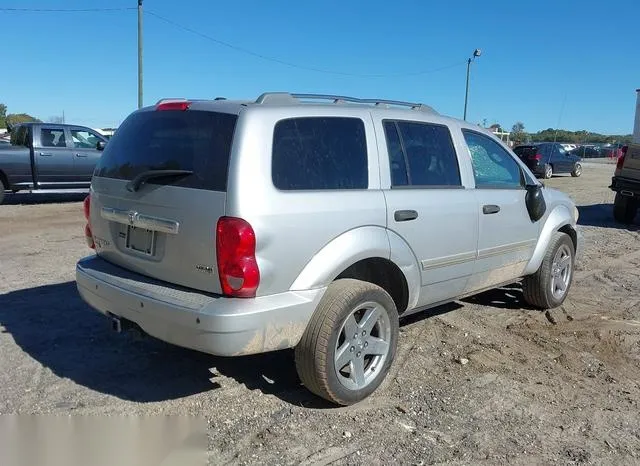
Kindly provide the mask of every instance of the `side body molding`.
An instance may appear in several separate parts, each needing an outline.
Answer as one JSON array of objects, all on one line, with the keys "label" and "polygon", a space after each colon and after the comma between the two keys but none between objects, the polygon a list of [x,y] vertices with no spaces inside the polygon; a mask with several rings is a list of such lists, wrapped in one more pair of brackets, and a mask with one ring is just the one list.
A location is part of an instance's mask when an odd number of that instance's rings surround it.
[{"label": "side body molding", "polygon": [[562,227],[568,225],[572,226],[573,218],[571,213],[568,208],[563,205],[558,205],[551,211],[547,217],[540,233],[538,241],[531,259],[525,268],[524,275],[528,275],[534,273],[539,269],[552,237],[553,233],[557,231]]}]

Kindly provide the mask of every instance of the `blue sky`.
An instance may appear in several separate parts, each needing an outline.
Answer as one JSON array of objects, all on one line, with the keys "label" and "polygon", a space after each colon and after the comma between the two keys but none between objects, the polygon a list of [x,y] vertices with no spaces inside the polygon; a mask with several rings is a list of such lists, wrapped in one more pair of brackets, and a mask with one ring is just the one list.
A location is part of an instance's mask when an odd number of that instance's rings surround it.
[{"label": "blue sky", "polygon": [[[636,88],[640,87],[639,39],[633,36],[640,13],[639,0],[580,1],[552,0],[504,2],[401,0],[394,1],[326,0],[321,2],[237,0],[232,2],[144,0],[144,104],[151,104],[163,97],[208,97],[254,98],[264,91],[315,92],[418,101],[434,106],[440,113],[462,118],[466,61],[475,48],[482,48],[482,56],[473,64],[468,119],[475,122],[499,123],[508,128],[519,119],[530,132],[551,127],[611,133],[632,132]],[[137,12],[133,10],[104,12],[0,12],[4,40],[0,76],[0,101],[7,104],[9,113],[25,112],[44,119],[65,112],[67,122],[99,127],[116,125],[137,107]],[[8,0],[0,8],[101,8],[136,7],[136,0]],[[302,66],[346,74],[323,73],[284,65],[225,47],[154,17],[152,12],[193,30],[250,51]]]}]

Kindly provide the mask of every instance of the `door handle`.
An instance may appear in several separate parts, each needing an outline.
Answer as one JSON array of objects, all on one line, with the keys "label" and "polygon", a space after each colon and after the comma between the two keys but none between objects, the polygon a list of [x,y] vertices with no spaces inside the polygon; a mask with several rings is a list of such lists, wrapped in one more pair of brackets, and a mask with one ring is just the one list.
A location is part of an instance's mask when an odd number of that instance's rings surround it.
[{"label": "door handle", "polygon": [[483,214],[489,215],[490,214],[494,214],[500,212],[500,207],[496,205],[484,205],[483,208]]},{"label": "door handle", "polygon": [[89,157],[86,154],[78,153],[75,154],[76,157],[80,157],[84,158]]},{"label": "door handle", "polygon": [[52,153],[44,152],[40,152],[39,155],[42,156],[49,157],[54,155]]},{"label": "door handle", "polygon": [[399,210],[394,212],[394,219],[396,222],[409,221],[418,218],[418,212],[414,210]]}]

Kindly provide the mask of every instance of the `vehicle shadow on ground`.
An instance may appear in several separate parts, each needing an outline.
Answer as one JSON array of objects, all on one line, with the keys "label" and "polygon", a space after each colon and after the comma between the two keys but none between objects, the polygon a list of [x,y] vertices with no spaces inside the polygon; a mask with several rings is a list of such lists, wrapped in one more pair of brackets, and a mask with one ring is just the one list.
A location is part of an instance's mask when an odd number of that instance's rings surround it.
[{"label": "vehicle shadow on ground", "polygon": [[579,214],[578,224],[584,226],[591,226],[625,230],[636,231],[640,230],[640,213],[637,215],[633,224],[627,225],[616,222],[613,217],[613,204],[606,203],[608,204],[595,204],[583,206],[578,206]]},{"label": "vehicle shadow on ground", "polygon": [[[235,358],[217,357],[171,345],[150,337],[138,338],[129,333],[118,334],[113,332],[106,317],[90,309],[78,296],[75,281],[10,292],[0,296],[0,324],[22,350],[59,377],[68,379],[87,388],[125,400],[143,403],[171,400],[219,389],[229,389],[238,385],[272,395],[288,403],[315,409],[337,408],[305,389],[296,373],[293,351],[289,350]],[[463,301],[489,306],[519,309],[524,307],[519,284],[484,293]],[[399,325],[404,326],[450,312],[463,307],[461,303],[450,303],[403,318]]]},{"label": "vehicle shadow on ground", "polygon": [[516,310],[535,310],[524,299],[522,287],[522,283],[518,282],[513,284],[489,290],[479,294],[465,298],[461,302],[472,304],[503,309]]},{"label": "vehicle shadow on ground", "polygon": [[335,407],[308,392],[299,381],[295,368],[293,351],[281,351],[258,355],[235,358],[217,357],[171,345],[150,337],[138,338],[129,333],[118,334],[113,332],[106,317],[92,310],[82,301],[77,292],[75,281],[10,292],[0,296],[0,324],[24,352],[57,375],[93,390],[125,400],[144,403],[176,399],[218,389],[227,389],[240,384],[251,390],[259,390],[266,394],[271,394],[289,403],[314,408]]},{"label": "vehicle shadow on ground", "polygon": [[11,194],[7,193],[3,202],[2,205],[34,205],[58,203],[70,203],[83,201],[87,194],[88,193],[51,193],[41,194],[19,193]]}]

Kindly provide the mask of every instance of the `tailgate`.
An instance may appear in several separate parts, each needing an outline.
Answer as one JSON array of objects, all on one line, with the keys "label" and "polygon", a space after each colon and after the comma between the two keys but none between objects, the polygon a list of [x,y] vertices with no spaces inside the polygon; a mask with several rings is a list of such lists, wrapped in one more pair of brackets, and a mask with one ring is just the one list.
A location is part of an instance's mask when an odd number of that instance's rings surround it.
[{"label": "tailgate", "polygon": [[172,283],[209,292],[221,293],[220,284],[216,272],[215,231],[217,220],[225,211],[226,193],[169,186],[156,186],[131,193],[125,187],[127,181],[98,178],[93,181],[91,200],[91,226],[97,254],[107,261],[144,275]]},{"label": "tailgate", "polygon": [[217,221],[225,213],[227,172],[237,115],[210,111],[178,110],[142,110],[132,114],[118,129],[107,145],[94,173],[91,190],[91,216],[90,223],[97,254],[107,261],[146,276],[183,286],[213,293],[221,293],[220,281],[217,275],[215,233]]},{"label": "tailgate", "polygon": [[640,183],[640,144],[629,144],[623,166],[619,176],[639,181]]}]

